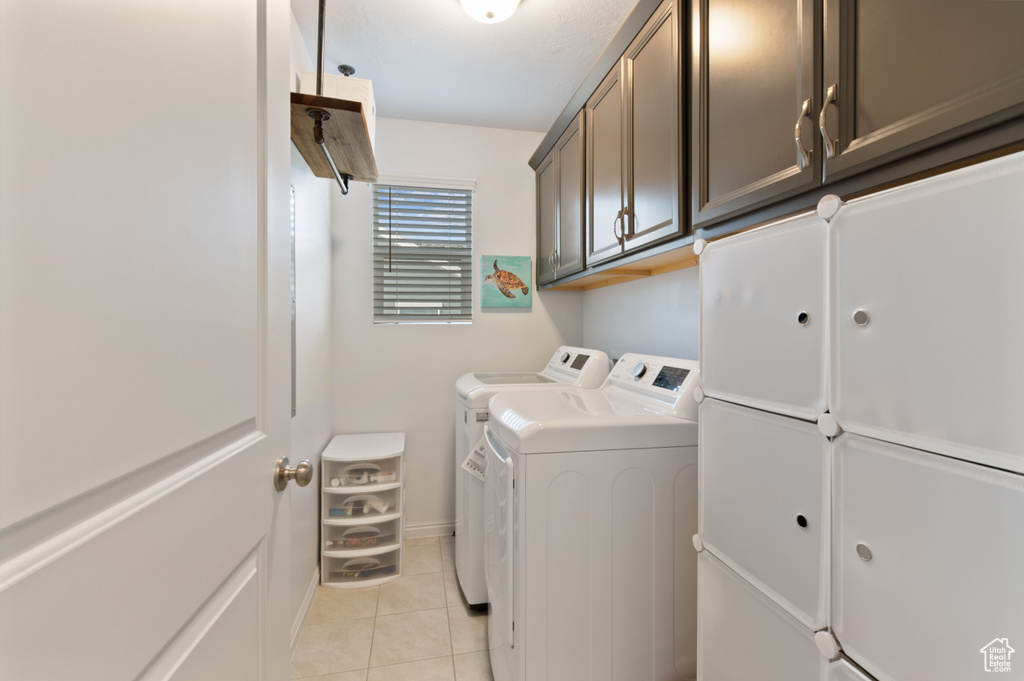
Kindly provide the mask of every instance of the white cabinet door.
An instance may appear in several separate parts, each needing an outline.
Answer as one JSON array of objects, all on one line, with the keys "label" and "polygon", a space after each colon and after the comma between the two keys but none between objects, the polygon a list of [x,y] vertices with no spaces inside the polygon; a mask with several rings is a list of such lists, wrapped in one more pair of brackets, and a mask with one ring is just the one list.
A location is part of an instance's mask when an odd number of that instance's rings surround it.
[{"label": "white cabinet door", "polygon": [[288,2],[217,0],[165,3],[5,0],[0,6],[0,466],[0,678],[21,681],[286,679],[290,618],[288,560],[288,493],[273,490],[274,460],[288,452],[290,423],[288,173]]},{"label": "white cabinet door", "polygon": [[1024,231],[1021,224],[1021,189],[1024,185],[1024,155],[1017,154],[953,172],[845,205],[831,222],[830,263],[832,320],[830,360],[831,410],[844,430],[1024,473],[1024,422],[1019,413],[1024,400],[1024,356],[1020,342],[1024,335],[1024,266]]},{"label": "white cabinet door", "polygon": [[814,630],[826,627],[828,595],[829,501],[829,462],[830,444],[814,424],[709,399],[700,405],[700,535],[705,547],[764,592],[807,627]]},{"label": "white cabinet door", "polygon": [[708,396],[813,421],[827,409],[826,388],[826,222],[815,213],[808,213],[767,227],[708,244],[700,258],[701,356],[701,387]]},{"label": "white cabinet door", "polygon": [[823,677],[825,662],[814,643],[813,632],[805,628],[707,551],[703,551],[698,558],[698,679],[704,681],[818,681]]},{"label": "white cabinet door", "polygon": [[881,681],[986,678],[982,649],[998,639],[1007,639],[1010,646],[1019,648],[1024,641],[1024,582],[1021,578],[1024,551],[1024,477],[846,433],[834,442],[833,628],[847,655]]}]

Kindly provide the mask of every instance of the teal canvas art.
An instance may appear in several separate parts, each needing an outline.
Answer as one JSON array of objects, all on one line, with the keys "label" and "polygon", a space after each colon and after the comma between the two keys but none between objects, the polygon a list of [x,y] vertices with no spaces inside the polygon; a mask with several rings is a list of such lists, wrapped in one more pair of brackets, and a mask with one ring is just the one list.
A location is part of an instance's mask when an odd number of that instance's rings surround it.
[{"label": "teal canvas art", "polygon": [[503,256],[485,255],[481,257],[482,290],[481,307],[532,307],[532,258],[527,256]]}]

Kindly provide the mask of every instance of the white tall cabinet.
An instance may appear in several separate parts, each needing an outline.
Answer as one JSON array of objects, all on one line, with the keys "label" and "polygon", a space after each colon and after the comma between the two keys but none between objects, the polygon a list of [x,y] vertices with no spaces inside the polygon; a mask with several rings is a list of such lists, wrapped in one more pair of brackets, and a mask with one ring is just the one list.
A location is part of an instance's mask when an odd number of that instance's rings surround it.
[{"label": "white tall cabinet", "polygon": [[702,402],[700,431],[699,606],[699,678],[705,681],[745,681],[752,678],[843,681],[989,678],[990,671],[1024,671],[1024,647],[1016,660],[1012,647],[1024,645],[1024,580],[1019,579],[1024,550],[1024,364],[1019,342],[1024,336],[1024,216],[1018,196],[1024,183],[1024,154],[1000,158],[841,205],[835,197],[823,199],[817,211],[708,245],[701,257]]}]

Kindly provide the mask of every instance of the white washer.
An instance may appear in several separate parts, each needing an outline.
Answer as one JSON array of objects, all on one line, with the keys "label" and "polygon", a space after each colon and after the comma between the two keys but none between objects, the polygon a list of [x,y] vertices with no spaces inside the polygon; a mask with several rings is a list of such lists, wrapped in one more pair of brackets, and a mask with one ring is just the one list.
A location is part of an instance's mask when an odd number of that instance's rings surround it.
[{"label": "white washer", "polygon": [[455,534],[456,554],[456,570],[460,586],[468,603],[474,607],[488,603],[484,575],[483,481],[462,466],[471,452],[481,441],[488,416],[488,400],[499,392],[573,387],[594,388],[600,386],[608,374],[611,362],[605,353],[597,350],[561,345],[540,372],[468,373],[456,381],[455,450],[456,524]]},{"label": "white washer", "polygon": [[692,679],[696,677],[696,639],[697,557],[691,542],[697,527],[697,405],[693,398],[699,372],[697,361],[629,354],[622,357],[599,390],[566,389],[524,393],[500,393],[490,401],[492,417],[485,430],[487,476],[485,484],[486,580],[491,612],[487,622],[491,665],[495,681],[559,681],[578,679]]}]

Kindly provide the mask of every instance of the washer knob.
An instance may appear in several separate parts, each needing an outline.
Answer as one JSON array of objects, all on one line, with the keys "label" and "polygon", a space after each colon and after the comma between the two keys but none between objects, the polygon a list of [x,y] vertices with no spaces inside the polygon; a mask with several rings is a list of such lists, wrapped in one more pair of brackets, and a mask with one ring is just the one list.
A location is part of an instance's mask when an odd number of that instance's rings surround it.
[{"label": "washer knob", "polygon": [[566,352],[561,356],[560,361],[563,365],[564,364],[569,360],[571,356],[570,353]]},{"label": "washer knob", "polygon": [[632,372],[634,379],[638,381],[646,374],[648,366],[643,362],[639,362],[634,368]]}]

